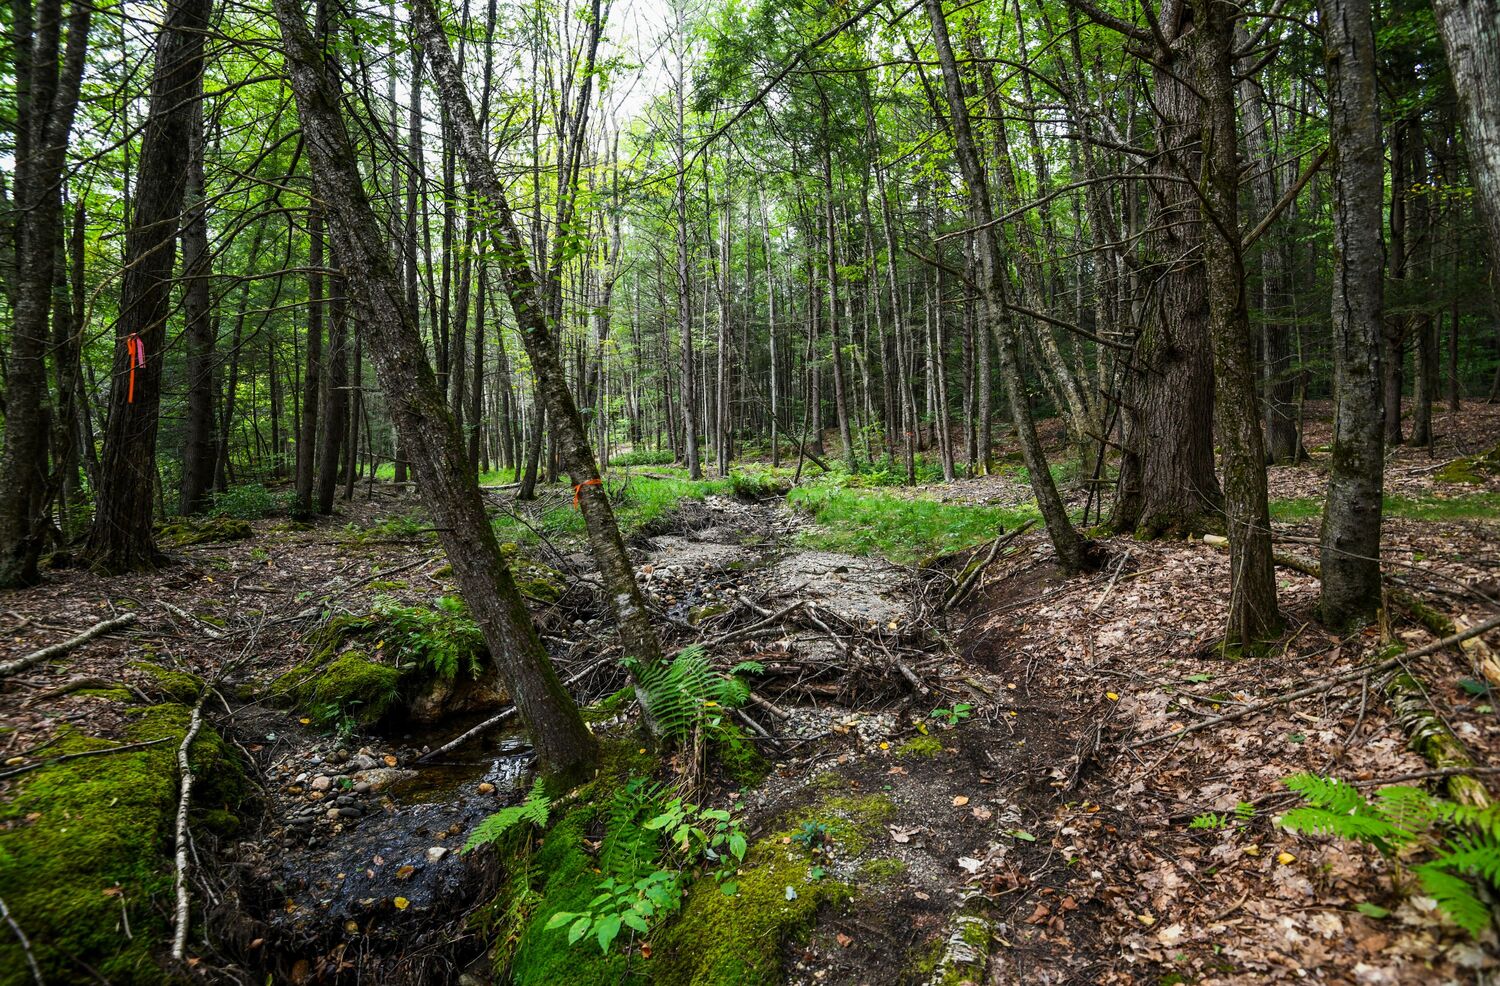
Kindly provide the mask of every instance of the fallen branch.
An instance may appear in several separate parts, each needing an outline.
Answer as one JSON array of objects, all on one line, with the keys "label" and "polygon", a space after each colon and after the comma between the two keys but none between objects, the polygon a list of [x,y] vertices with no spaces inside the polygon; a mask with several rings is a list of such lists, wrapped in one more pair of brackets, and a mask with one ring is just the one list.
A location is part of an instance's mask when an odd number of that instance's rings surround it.
[{"label": "fallen branch", "polygon": [[211,639],[219,639],[223,637],[223,633],[189,612],[175,605],[164,600],[157,600],[157,605],[186,622],[197,625],[204,634]]},{"label": "fallen branch", "polygon": [[[504,723],[516,714],[516,707],[511,705],[490,718],[476,725],[442,746],[418,757],[415,763],[423,763],[453,751],[472,739]],[[565,689],[577,683],[608,660],[608,654],[590,663],[581,670],[563,681],[562,685]]]},{"label": "fallen branch", "polygon": [[201,727],[204,697],[200,697],[193,709],[188,729],[177,752],[177,762],[180,778],[180,792],[176,820],[175,853],[175,888],[176,894],[175,927],[171,954],[173,959],[180,962],[184,960],[190,920],[189,861],[188,854],[190,834],[188,816],[194,779],[189,759],[189,750]]},{"label": "fallen branch", "polygon": [[38,986],[43,986],[44,981],[31,947],[30,941],[13,917],[3,898],[0,898],[0,915],[6,922],[17,939],[22,949],[33,977]]},{"label": "fallen branch", "polygon": [[153,746],[167,741],[171,737],[162,737],[156,739],[61,755],[14,768],[0,773],[0,781],[36,769],[78,758],[120,752]]},{"label": "fallen branch", "polygon": [[735,630],[731,630],[702,642],[702,646],[707,648],[723,644],[774,625],[793,611],[804,605],[804,601],[798,600],[752,624]]},{"label": "fallen branch", "polygon": [[1001,549],[1035,525],[1035,520],[1028,520],[1014,530],[995,539],[986,557],[965,576],[939,607],[939,612],[944,612],[956,606],[965,599],[984,572],[994,561]]},{"label": "fallen branch", "polygon": [[100,622],[72,638],[36,651],[11,661],[0,663],[0,677],[5,677],[52,658],[63,655],[97,637],[136,622],[137,614],[127,613],[120,616]]},{"label": "fallen branch", "polygon": [[1282,705],[1300,698],[1325,692],[1344,684],[1397,667],[1403,662],[1426,656],[1500,626],[1500,615],[1451,636],[1419,648],[1296,691],[1225,714],[1209,718],[1177,730],[1141,739],[1127,745],[1124,749],[1131,750],[1164,740],[1182,737],[1226,722],[1233,721]]}]

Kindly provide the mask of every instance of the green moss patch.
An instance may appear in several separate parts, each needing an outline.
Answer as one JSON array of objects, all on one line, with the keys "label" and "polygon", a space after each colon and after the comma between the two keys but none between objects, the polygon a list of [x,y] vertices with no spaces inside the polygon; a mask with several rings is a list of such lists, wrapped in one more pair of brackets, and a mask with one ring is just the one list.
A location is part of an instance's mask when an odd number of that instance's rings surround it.
[{"label": "green moss patch", "polygon": [[1500,473],[1500,445],[1480,454],[1455,460],[1447,464],[1433,476],[1437,482],[1452,484],[1484,485],[1489,477]]},{"label": "green moss patch", "polygon": [[221,543],[249,539],[254,533],[252,526],[245,520],[226,517],[211,517],[203,519],[184,518],[159,526],[155,532],[159,543],[180,547],[211,543]]},{"label": "green moss patch", "polygon": [[[146,708],[129,728],[124,743],[165,739],[154,746],[71,760],[41,768],[22,778],[14,795],[0,807],[0,890],[20,926],[26,931],[46,982],[93,982],[92,969],[112,984],[153,984],[174,981],[155,961],[168,935],[173,890],[172,851],[179,783],[175,756],[191,715],[180,703]],[[218,735],[205,725],[189,751],[196,779],[193,795],[196,832],[230,833],[246,788],[242,768]],[[11,934],[0,935],[0,984],[20,984],[32,981],[22,952]],[[119,744],[66,728],[42,756],[108,748]],[[133,938],[122,931],[127,917]]]},{"label": "green moss patch", "polygon": [[681,914],[656,934],[659,968],[653,968],[655,982],[699,986],[769,986],[783,981],[782,952],[788,942],[806,939],[822,906],[848,900],[853,891],[845,884],[827,878],[815,879],[813,864],[804,852],[774,836],[755,843],[738,878],[739,890],[735,896],[726,898],[712,880],[699,881],[689,891]]},{"label": "green moss patch", "polygon": [[908,872],[908,865],[903,861],[894,857],[884,857],[867,860],[859,867],[859,877],[863,882],[874,883],[882,883],[891,882],[901,878]]},{"label": "green moss patch", "polygon": [[915,736],[898,747],[896,751],[899,756],[934,758],[941,755],[944,749],[942,742],[938,737],[929,734]]},{"label": "green moss patch", "polygon": [[200,677],[190,673],[166,668],[150,662],[143,661],[134,663],[132,667],[142,671],[152,680],[154,687],[147,692],[154,691],[175,702],[186,704],[194,702],[203,691],[204,683]]},{"label": "green moss patch", "polygon": [[369,658],[363,651],[352,650],[341,653],[323,666],[300,666],[278,680],[272,688],[288,697],[293,707],[326,727],[349,722],[368,727],[383,719],[398,699],[401,673],[394,667]]}]

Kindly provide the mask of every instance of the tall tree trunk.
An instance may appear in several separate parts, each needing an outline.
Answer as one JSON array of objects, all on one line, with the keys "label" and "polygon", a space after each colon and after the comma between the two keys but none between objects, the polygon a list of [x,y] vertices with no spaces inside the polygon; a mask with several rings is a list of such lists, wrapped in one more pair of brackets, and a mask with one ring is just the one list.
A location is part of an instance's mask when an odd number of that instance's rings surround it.
[{"label": "tall tree trunk", "polygon": [[1206,233],[1205,257],[1210,333],[1216,377],[1217,425],[1223,460],[1225,510],[1230,552],[1230,609],[1225,641],[1232,645],[1247,646],[1273,637],[1282,628],[1276,600],[1264,449],[1248,308],[1239,206],[1239,146],[1233,65],[1234,19],[1237,9],[1226,0],[1194,0],[1196,26],[1192,36],[1198,70],[1198,87],[1203,99],[1201,206]]},{"label": "tall tree trunk", "polygon": [[[331,278],[332,297],[329,306],[329,333],[326,357],[326,369],[320,416],[323,423],[318,452],[316,511],[323,516],[332,513],[345,438],[349,430],[348,373],[349,347],[348,306],[347,301],[348,281],[344,275]],[[333,253],[334,267],[341,270],[344,266],[344,258],[335,249]]]},{"label": "tall tree trunk", "polygon": [[48,406],[45,361],[61,211],[60,187],[80,89],[93,3],[75,2],[69,5],[66,43],[59,34],[64,21],[61,0],[44,0],[34,12],[29,5],[17,5],[12,18],[11,49],[15,73],[15,210],[14,223],[16,274],[12,310],[11,347],[5,369],[4,450],[0,465],[6,480],[0,484],[0,588],[30,586],[38,581],[46,512]]},{"label": "tall tree trunk", "polygon": [[1009,399],[1011,413],[1034,494],[1061,567],[1068,572],[1080,572],[1093,566],[1093,549],[1074,529],[1051,476],[1028,403],[1013,325],[1004,305],[1005,269],[986,176],[972,132],[960,76],[949,38],[941,0],[924,0],[942,70],[956,155],[968,190],[969,219],[975,230],[979,280],[983,294],[988,325],[983,331],[994,331],[998,345],[999,365]]},{"label": "tall tree trunk", "polygon": [[[535,373],[539,395],[557,429],[564,469],[569,473],[591,546],[617,626],[625,655],[646,663],[660,661],[663,652],[628,557],[581,418],[569,388],[553,337],[557,321],[551,319],[536,292],[536,280],[506,195],[486,154],[468,94],[449,50],[447,38],[430,0],[416,0],[412,15],[431,55],[438,88],[459,135],[469,180],[488,220],[491,249]],[[592,75],[586,71],[578,100],[573,149],[564,159],[575,181]],[[590,67],[603,23],[595,0],[592,21],[593,38],[588,59]]]},{"label": "tall tree trunk", "polygon": [[[1433,0],[1438,28],[1442,37],[1457,96],[1477,208],[1486,224],[1492,267],[1500,267],[1500,0]],[[1496,317],[1500,319],[1500,276],[1491,275]]]},{"label": "tall tree trunk", "polygon": [[1380,606],[1381,582],[1379,565],[1383,475],[1383,404],[1381,358],[1383,311],[1383,251],[1381,239],[1384,176],[1370,0],[1319,0],[1327,71],[1334,202],[1333,339],[1335,413],[1333,453],[1321,537],[1322,615],[1325,622],[1339,629],[1371,622]]},{"label": "tall tree trunk", "polygon": [[182,231],[183,273],[186,283],[183,302],[187,356],[187,409],[178,513],[195,514],[206,508],[212,487],[215,451],[214,428],[214,385],[213,374],[217,323],[210,310],[210,289],[211,259],[208,251],[207,216],[204,188],[204,141],[202,104],[196,104],[191,128],[186,203],[188,214]]},{"label": "tall tree trunk", "polygon": [[126,268],[122,283],[109,415],[103,448],[101,483],[85,554],[94,568],[111,573],[154,568],[160,559],[153,537],[153,515],[157,476],[155,459],[161,394],[161,381],[178,225],[187,184],[188,155],[195,108],[202,91],[203,49],[210,16],[210,0],[174,0],[158,34],[150,103],[143,139],[131,227],[126,231]]},{"label": "tall tree trunk", "polygon": [[421,490],[465,598],[483,632],[501,678],[526,725],[543,769],[569,779],[582,779],[597,757],[597,746],[577,708],[558,679],[502,556],[472,472],[467,467],[460,435],[426,357],[414,311],[405,296],[383,232],[363,188],[354,151],[339,110],[340,97],[308,32],[298,0],[276,0],[275,7],[308,153],[327,206],[336,252],[346,265],[346,274],[396,426],[417,470]]},{"label": "tall tree trunk", "polygon": [[[309,271],[307,277],[308,314],[302,399],[302,414],[297,444],[294,499],[291,513],[294,518],[306,519],[312,516],[320,417],[322,412],[322,374],[325,303],[324,292],[325,239],[323,214],[320,208],[314,208],[308,215],[309,241]],[[318,35],[321,41],[323,34],[321,28]]]},{"label": "tall tree trunk", "polygon": [[1201,168],[1201,101],[1191,85],[1190,31],[1182,33],[1186,0],[1168,0],[1161,8],[1160,25],[1169,47],[1154,51],[1154,92],[1158,154],[1154,168],[1173,177],[1150,181],[1150,253],[1157,272],[1153,311],[1147,314],[1124,401],[1128,420],[1128,447],[1121,461],[1113,528],[1149,536],[1195,533],[1218,527],[1222,498],[1214,467],[1213,433],[1214,379],[1208,332],[1208,307],[1203,259],[1203,233],[1196,187]]}]

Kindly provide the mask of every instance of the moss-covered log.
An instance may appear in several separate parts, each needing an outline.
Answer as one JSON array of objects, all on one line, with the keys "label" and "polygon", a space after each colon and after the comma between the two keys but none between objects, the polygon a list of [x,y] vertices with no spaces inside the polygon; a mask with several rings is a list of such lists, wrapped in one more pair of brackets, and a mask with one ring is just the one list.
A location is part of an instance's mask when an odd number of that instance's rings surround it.
[{"label": "moss-covered log", "polygon": [[[188,707],[176,703],[140,708],[123,741],[168,740],[151,746],[54,763],[26,775],[0,806],[0,893],[29,940],[46,983],[90,982],[98,976],[117,986],[174,982],[175,978],[160,962],[169,939],[173,891],[172,845],[179,784],[176,754],[191,718]],[[196,834],[230,836],[238,826],[237,810],[246,793],[245,776],[237,757],[212,729],[202,728],[190,750],[195,776],[193,825]],[[24,956],[14,937],[0,934],[0,985],[17,986],[32,981]],[[119,743],[66,728],[39,757],[106,749]]]}]

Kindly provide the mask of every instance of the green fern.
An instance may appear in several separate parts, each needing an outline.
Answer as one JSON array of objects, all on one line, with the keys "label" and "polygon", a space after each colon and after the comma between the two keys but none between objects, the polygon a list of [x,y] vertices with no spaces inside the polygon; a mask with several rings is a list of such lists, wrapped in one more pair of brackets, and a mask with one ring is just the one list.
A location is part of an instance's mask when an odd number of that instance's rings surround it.
[{"label": "green fern", "polygon": [[413,661],[431,669],[442,680],[452,680],[463,675],[477,676],[482,672],[487,652],[483,634],[462,600],[452,596],[441,596],[432,607],[400,606],[388,597],[377,597],[372,612],[382,620],[378,627],[386,647],[402,661]]},{"label": "green fern", "polygon": [[628,881],[654,868],[662,847],[661,833],[645,828],[645,822],[658,814],[666,799],[667,790],[664,785],[636,778],[616,791],[605,809],[605,835],[601,844],[599,857],[600,867],[606,874]]},{"label": "green fern", "polygon": [[523,803],[502,809],[483,820],[470,835],[463,848],[463,852],[467,853],[479,847],[493,843],[518,824],[529,823],[543,829],[547,824],[552,802],[539,778]]},{"label": "green fern", "polygon": [[737,676],[742,673],[758,673],[763,667],[753,661],[738,664],[727,676],[714,671],[707,660],[703,646],[694,644],[683,649],[670,661],[648,663],[630,659],[625,662],[635,677],[647,714],[655,722],[665,738],[681,742],[703,729],[711,731],[723,725],[726,711],[742,705],[749,696],[749,686]]},{"label": "green fern", "polygon": [[1412,867],[1421,886],[1452,919],[1476,938],[1491,924],[1491,909],[1476,893],[1474,878],[1500,887],[1500,809],[1495,806],[1480,808],[1439,799],[1416,787],[1388,786],[1380,789],[1372,802],[1346,782],[1301,773],[1285,779],[1285,785],[1304,796],[1310,804],[1288,811],[1278,823],[1289,830],[1337,837],[1370,844],[1390,858],[1413,845],[1431,858]]}]

